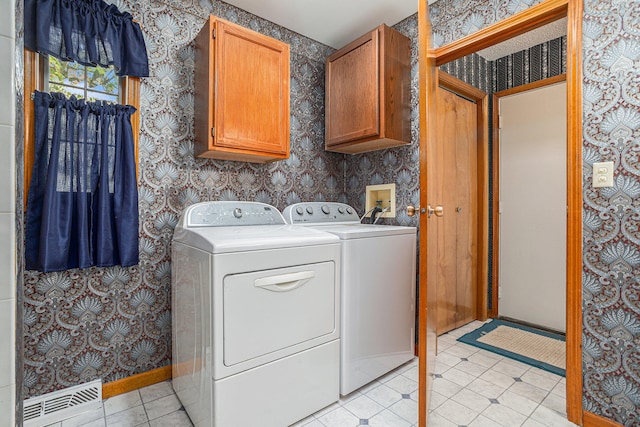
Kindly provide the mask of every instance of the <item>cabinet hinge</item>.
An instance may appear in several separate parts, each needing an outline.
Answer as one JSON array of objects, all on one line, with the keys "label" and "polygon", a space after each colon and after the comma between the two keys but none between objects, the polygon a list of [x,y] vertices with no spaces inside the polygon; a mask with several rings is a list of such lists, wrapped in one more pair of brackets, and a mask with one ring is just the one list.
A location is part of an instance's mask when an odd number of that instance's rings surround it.
[{"label": "cabinet hinge", "polygon": [[212,33],[212,38],[215,39],[216,37],[216,30],[217,29],[213,28]]},{"label": "cabinet hinge", "polygon": [[211,136],[215,138],[215,127],[212,127],[211,130]]}]

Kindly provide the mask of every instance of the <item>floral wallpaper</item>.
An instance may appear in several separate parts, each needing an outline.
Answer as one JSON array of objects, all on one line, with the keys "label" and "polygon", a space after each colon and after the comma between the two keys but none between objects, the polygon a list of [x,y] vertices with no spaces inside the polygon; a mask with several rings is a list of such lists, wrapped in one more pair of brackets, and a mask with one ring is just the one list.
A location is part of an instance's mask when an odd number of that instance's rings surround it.
[{"label": "floral wallpaper", "polygon": [[[588,411],[628,426],[640,425],[640,293],[640,236],[638,232],[640,217],[640,93],[640,12],[636,0],[585,0],[583,23],[583,201],[583,408]],[[534,1],[516,1],[474,0],[463,2],[440,0],[429,8],[437,45],[446,44],[538,2]],[[592,163],[601,161],[614,161],[615,186],[611,188],[592,189]]]},{"label": "floral wallpaper", "polygon": [[[584,99],[583,192],[583,264],[583,347],[584,409],[627,426],[640,425],[640,264],[640,160],[638,154],[640,150],[640,11],[637,0],[585,0],[583,28],[583,95]],[[610,188],[592,188],[592,163],[613,160],[615,186]]]},{"label": "floral wallpaper", "polygon": [[[418,203],[418,177],[417,106],[412,120],[414,143],[409,146],[362,158],[324,151],[324,59],[333,49],[220,1],[174,0],[114,0],[119,9],[127,11],[141,24],[148,50],[151,76],[141,81],[141,120],[139,157],[140,265],[128,268],[93,268],[48,274],[26,271],[24,277],[24,398],[31,397],[98,378],[108,382],[171,364],[171,270],[170,247],[173,230],[183,209],[192,203],[210,200],[253,200],[269,203],[281,209],[292,203],[313,200],[335,200],[352,204],[361,212],[364,207],[359,198],[366,184],[390,181],[402,184],[398,192],[399,204]],[[291,47],[291,155],[289,159],[265,165],[193,158],[193,136],[194,38],[211,13],[288,43]],[[400,30],[413,38],[417,37],[417,15],[400,23]],[[417,105],[417,53],[414,46],[413,91]],[[417,220],[400,216],[399,222],[412,223]]]},{"label": "floral wallpaper", "polygon": [[487,26],[513,15],[534,5],[542,2],[542,0],[469,0],[465,1],[455,0],[440,0],[429,5],[429,13],[432,26],[432,41],[433,47],[440,47],[473,33]]}]

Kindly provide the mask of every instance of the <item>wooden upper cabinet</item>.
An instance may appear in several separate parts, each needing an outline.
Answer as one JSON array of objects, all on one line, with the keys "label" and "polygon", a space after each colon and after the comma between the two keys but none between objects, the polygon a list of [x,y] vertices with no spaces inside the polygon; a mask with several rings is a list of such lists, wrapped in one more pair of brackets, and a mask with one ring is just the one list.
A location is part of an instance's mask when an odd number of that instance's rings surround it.
[{"label": "wooden upper cabinet", "polygon": [[326,61],[325,112],[325,150],[354,154],[411,143],[410,120],[410,39],[384,24],[330,55]]},{"label": "wooden upper cabinet", "polygon": [[211,15],[195,40],[196,48],[195,79],[195,154],[199,157],[262,163],[289,158],[290,67],[289,62],[289,45]]}]

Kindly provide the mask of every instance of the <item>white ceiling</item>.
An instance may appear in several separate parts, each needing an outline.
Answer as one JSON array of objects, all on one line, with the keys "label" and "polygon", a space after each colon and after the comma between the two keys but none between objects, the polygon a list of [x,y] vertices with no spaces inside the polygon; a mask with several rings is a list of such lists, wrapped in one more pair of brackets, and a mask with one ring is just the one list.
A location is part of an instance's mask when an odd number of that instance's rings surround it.
[{"label": "white ceiling", "polygon": [[418,12],[418,0],[226,0],[224,1],[303,35],[332,47],[338,49],[383,23],[391,26]]},{"label": "white ceiling", "polygon": [[487,60],[492,61],[513,53],[517,52],[542,43],[562,36],[567,34],[567,19],[563,18],[546,25],[530,31],[526,33],[485,49],[477,52],[481,56]]},{"label": "white ceiling", "polygon": [[[418,0],[224,0],[228,3],[303,35],[332,47],[338,49],[383,23],[391,26],[416,13],[418,9]],[[494,60],[566,34],[566,18],[547,25],[479,52],[486,60]],[[430,4],[436,0],[428,0]]]}]

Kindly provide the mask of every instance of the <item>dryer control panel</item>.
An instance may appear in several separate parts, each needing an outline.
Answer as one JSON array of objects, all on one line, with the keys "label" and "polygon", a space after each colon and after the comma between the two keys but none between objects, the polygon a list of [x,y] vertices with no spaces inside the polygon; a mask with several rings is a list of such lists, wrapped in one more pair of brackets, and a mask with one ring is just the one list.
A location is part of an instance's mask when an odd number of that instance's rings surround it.
[{"label": "dryer control panel", "polygon": [[199,227],[232,226],[267,225],[282,225],[286,224],[282,215],[275,207],[267,204],[255,202],[227,201],[214,201],[199,203],[189,206],[184,212],[181,219],[184,228]]},{"label": "dryer control panel", "polygon": [[292,224],[302,224],[306,225],[313,224],[348,224],[359,223],[360,219],[355,209],[348,205],[336,202],[304,202],[294,204],[289,206],[284,209],[283,214],[287,223]]}]

